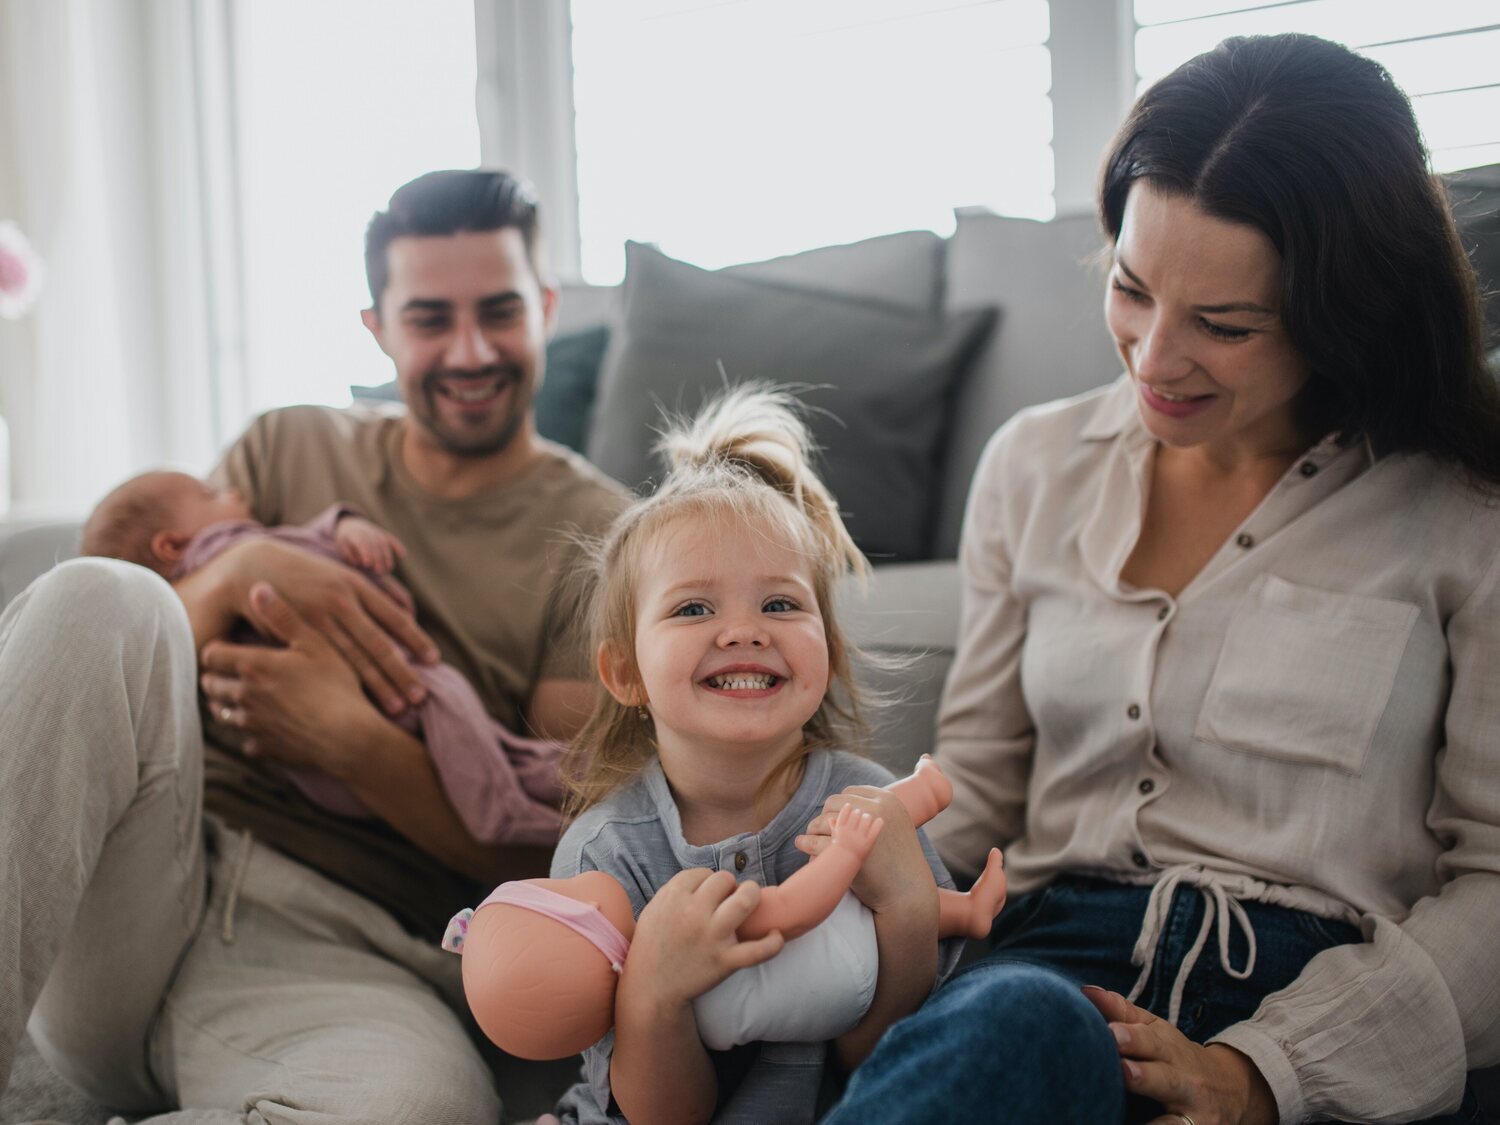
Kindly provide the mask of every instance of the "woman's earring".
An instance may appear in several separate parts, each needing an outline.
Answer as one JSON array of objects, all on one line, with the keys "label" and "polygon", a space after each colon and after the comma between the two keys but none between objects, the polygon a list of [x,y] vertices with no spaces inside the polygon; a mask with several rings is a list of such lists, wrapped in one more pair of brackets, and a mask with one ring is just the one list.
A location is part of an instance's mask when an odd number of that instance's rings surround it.
[{"label": "woman's earring", "polygon": [[649,723],[651,718],[650,713],[645,706],[638,706],[636,710],[639,720],[643,723]]}]

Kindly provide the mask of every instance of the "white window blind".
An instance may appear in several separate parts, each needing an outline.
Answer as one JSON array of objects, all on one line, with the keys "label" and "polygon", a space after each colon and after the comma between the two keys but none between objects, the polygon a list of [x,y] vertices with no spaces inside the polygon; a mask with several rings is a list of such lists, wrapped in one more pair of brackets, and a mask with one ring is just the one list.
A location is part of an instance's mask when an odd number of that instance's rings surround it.
[{"label": "white window blind", "polygon": [[582,271],[587,281],[609,285],[622,277],[624,240],[654,242],[671,255],[713,268],[904,229],[952,230],[952,208],[977,205],[1014,215],[1048,218],[1054,213],[1048,4],[1043,0],[571,0]]},{"label": "white window blind", "polygon": [[363,228],[398,185],[427,170],[478,165],[480,150],[475,101],[476,55],[473,0],[360,0],[356,15],[344,0],[256,0],[234,6],[233,67],[239,147],[238,189],[241,202],[247,407],[252,412],[296,402],[346,404],[349,385],[384,382],[392,370],[359,322],[359,310],[370,304],[363,268]]},{"label": "white window blind", "polygon": [[1500,3],[1495,0],[1294,0],[1255,4],[1240,0],[1134,0],[1138,29],[1135,46],[1136,68],[1143,88],[1187,59],[1234,35],[1304,32],[1339,42],[1382,63],[1408,95],[1437,171],[1449,171],[1500,162]]}]

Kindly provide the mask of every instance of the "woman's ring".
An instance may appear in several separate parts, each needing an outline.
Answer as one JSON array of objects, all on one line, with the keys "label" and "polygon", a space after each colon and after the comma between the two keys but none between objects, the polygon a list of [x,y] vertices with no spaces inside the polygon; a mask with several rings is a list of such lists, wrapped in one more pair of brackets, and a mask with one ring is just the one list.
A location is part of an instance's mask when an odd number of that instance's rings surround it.
[{"label": "woman's ring", "polygon": [[1178,1112],[1172,1115],[1178,1118],[1186,1125],[1197,1125],[1188,1114]]},{"label": "woman's ring", "polygon": [[[226,724],[230,722],[233,712],[231,706],[225,705],[220,708],[219,715],[220,720]],[[1194,1125],[1189,1119],[1188,1125]]]}]

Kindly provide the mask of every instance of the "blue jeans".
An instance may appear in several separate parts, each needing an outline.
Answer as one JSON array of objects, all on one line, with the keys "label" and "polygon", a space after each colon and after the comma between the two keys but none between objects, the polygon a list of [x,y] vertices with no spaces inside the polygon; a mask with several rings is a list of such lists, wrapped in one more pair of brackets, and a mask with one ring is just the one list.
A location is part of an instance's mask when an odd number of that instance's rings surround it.
[{"label": "blue jeans", "polygon": [[[1129,962],[1151,889],[1069,876],[1009,903],[994,926],[989,954],[953,978],[916,1013],[891,1027],[850,1081],[844,1095],[822,1125],[925,1125],[937,1122],[1106,1123],[1146,1121],[1162,1112],[1160,1105],[1125,1093],[1117,1049],[1103,1019],[1079,991],[1085,983],[1128,994],[1140,970]],[[1357,928],[1302,912],[1245,901],[1258,944],[1255,971],[1247,981],[1235,980],[1221,966],[1216,940],[1210,940],[1187,978],[1177,1026],[1199,1043],[1253,1014],[1263,997],[1289,984],[1314,955],[1332,946],[1362,940]],[[1137,1004],[1165,1018],[1174,979],[1201,927],[1204,897],[1195,887],[1180,886],[1174,894],[1151,974]],[[1458,1125],[1481,1121],[1478,1102],[1470,1089],[1458,1114],[1429,1121],[1426,1125]],[[1238,927],[1230,927],[1231,964],[1244,965],[1248,949]]]}]

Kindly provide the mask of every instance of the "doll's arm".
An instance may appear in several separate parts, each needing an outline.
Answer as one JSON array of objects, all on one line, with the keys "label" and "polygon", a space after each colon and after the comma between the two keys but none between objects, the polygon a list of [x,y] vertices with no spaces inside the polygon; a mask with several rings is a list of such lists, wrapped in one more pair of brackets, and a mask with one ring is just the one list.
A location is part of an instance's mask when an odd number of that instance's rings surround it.
[{"label": "doll's arm", "polygon": [[759,904],[737,932],[741,940],[752,940],[778,930],[788,941],[806,932],[826,919],[849,888],[880,833],[885,821],[846,805],[834,820],[829,847],[781,884],[763,888]]},{"label": "doll's arm", "polygon": [[953,787],[931,755],[922,754],[913,773],[884,787],[900,799],[910,815],[913,826],[920,827],[948,806],[952,801]]}]

